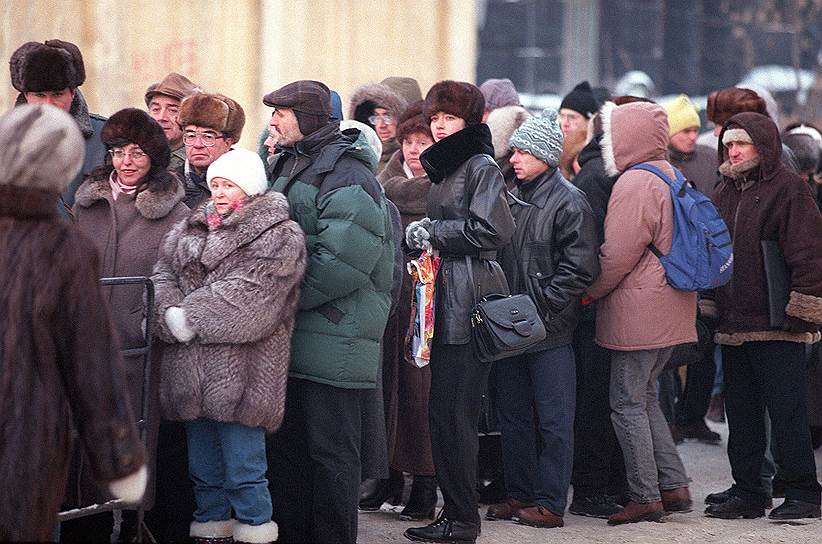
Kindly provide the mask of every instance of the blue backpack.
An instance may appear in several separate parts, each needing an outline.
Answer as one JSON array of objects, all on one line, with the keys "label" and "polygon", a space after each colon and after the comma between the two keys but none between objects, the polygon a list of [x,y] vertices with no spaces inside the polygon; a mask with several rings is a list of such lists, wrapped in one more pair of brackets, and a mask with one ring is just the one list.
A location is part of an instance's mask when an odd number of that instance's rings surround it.
[{"label": "blue backpack", "polygon": [[651,172],[663,180],[670,187],[674,212],[673,238],[670,252],[664,256],[652,242],[648,247],[659,259],[665,270],[668,283],[675,289],[686,291],[698,291],[716,288],[725,284],[730,280],[733,268],[733,253],[732,242],[728,228],[711,200],[700,192],[675,167],[676,180],[671,180],[656,166],[646,163],[641,163],[628,168]]}]

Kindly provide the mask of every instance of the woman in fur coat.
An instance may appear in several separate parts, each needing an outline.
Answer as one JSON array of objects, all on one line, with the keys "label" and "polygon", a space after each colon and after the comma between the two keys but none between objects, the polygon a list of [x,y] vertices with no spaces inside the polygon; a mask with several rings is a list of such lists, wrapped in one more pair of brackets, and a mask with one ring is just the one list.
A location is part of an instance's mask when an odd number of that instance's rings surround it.
[{"label": "woman in fur coat", "polygon": [[22,105],[0,117],[0,285],[0,418],[0,478],[6,489],[0,505],[0,541],[48,541],[52,538],[65,486],[72,448],[72,426],[78,431],[97,481],[108,482],[111,493],[130,502],[140,501],[146,481],[145,455],[126,396],[124,372],[117,344],[113,339],[106,302],[100,288],[96,253],[89,239],[58,217],[54,203],[79,170],[83,161],[83,138],[71,116],[54,107]]},{"label": "woman in fur coat", "polygon": [[268,192],[263,164],[257,153],[234,148],[210,165],[207,178],[212,199],[174,227],[164,242],[154,276],[159,337],[170,344],[164,350],[161,381],[161,400],[166,418],[185,422],[189,459],[189,475],[194,483],[197,506],[189,534],[203,543],[227,538],[247,542],[269,542],[277,539],[277,525],[271,520],[272,506],[266,478],[265,432],[275,432],[282,422],[292,334],[301,280],[307,259],[303,231],[289,217],[289,206],[282,193]]}]

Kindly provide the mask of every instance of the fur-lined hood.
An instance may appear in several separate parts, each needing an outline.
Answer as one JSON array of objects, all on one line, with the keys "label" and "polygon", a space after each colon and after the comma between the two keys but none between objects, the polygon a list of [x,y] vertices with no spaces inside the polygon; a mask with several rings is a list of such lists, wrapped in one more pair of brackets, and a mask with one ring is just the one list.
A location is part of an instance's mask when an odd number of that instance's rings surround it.
[{"label": "fur-lined hood", "polygon": [[366,84],[357,88],[351,98],[349,104],[348,119],[357,119],[355,114],[357,107],[366,101],[370,101],[374,103],[376,107],[385,108],[397,121],[407,105],[405,99],[385,85],[381,84]]},{"label": "fur-lined hood", "polygon": [[[148,180],[148,188],[138,193],[135,202],[135,207],[144,218],[153,220],[165,218],[186,195],[182,184],[174,175],[167,172],[162,172]],[[109,179],[109,174],[100,174],[88,177],[77,190],[75,197],[75,205],[87,208],[101,200],[111,201],[112,191]]]},{"label": "fur-lined hood", "polygon": [[[726,122],[719,135],[717,152],[720,165],[720,172],[727,177],[733,177],[734,170],[740,169],[731,167],[728,157],[727,149],[722,142],[725,132],[732,128],[741,128],[751,137],[759,155],[758,162],[760,179],[768,180],[776,176],[782,163],[782,144],[778,127],[769,117],[755,112],[745,112],[734,115]],[[758,164],[751,164],[751,171]]]},{"label": "fur-lined hood", "polygon": [[666,111],[658,104],[643,102],[635,102],[618,106],[612,102],[606,102],[601,111],[601,118],[603,126],[603,136],[601,142],[602,155],[607,175],[613,177],[623,172],[632,166],[644,162],[666,160],[669,140],[669,130]]},{"label": "fur-lined hood", "polygon": [[513,133],[523,122],[532,115],[522,107],[514,105],[497,108],[488,115],[486,122],[491,132],[494,151],[494,158],[498,161],[507,156],[510,150],[510,140]]}]

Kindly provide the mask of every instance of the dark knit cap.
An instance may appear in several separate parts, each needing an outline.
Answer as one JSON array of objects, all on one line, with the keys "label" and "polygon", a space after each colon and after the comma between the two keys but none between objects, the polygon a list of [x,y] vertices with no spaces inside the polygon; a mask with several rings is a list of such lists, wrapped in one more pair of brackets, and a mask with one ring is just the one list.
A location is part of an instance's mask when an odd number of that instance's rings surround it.
[{"label": "dark knit cap", "polygon": [[424,101],[420,100],[408,106],[400,118],[397,127],[396,140],[401,144],[406,136],[416,133],[422,133],[433,139],[430,128],[430,121],[423,115]]},{"label": "dark knit cap", "polygon": [[74,89],[80,86],[85,80],[84,62],[79,48],[72,43],[54,39],[44,43],[34,42],[26,42],[14,52],[10,60],[10,69],[12,84],[14,88],[21,92],[59,91],[67,88]]},{"label": "dark knit cap", "polygon": [[150,158],[152,170],[164,170],[168,167],[171,151],[165,134],[161,126],[144,110],[133,108],[125,108],[112,115],[104,124],[101,133],[101,138],[107,148],[121,147],[129,143],[139,146]]},{"label": "dark knit cap", "polygon": [[434,84],[428,92],[425,98],[423,112],[424,116],[429,119],[438,112],[442,112],[456,116],[464,120],[467,126],[481,124],[485,106],[485,100],[480,89],[471,83],[448,80],[444,80]]},{"label": "dark knit cap", "polygon": [[755,91],[745,88],[731,87],[711,92],[708,97],[707,102],[707,118],[717,125],[724,125],[733,115],[743,112],[755,112],[768,116],[766,102]]},{"label": "dark knit cap", "polygon": [[584,81],[575,87],[569,94],[565,96],[560,105],[560,109],[570,109],[581,114],[587,119],[591,117],[595,112],[599,110],[600,105],[595,98],[593,91],[588,81]]},{"label": "dark knit cap", "polygon": [[331,104],[331,97],[329,88],[321,82],[312,80],[300,80],[288,84],[264,96],[263,103],[269,107],[290,109],[294,111],[300,131],[304,135],[308,135],[325,126],[330,122]]}]

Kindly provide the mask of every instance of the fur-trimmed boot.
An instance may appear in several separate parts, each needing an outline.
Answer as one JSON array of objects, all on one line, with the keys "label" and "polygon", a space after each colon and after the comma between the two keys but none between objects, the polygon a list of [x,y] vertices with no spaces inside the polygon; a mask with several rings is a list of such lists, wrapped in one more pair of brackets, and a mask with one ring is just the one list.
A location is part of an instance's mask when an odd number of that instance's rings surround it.
[{"label": "fur-trimmed boot", "polygon": [[196,544],[230,544],[234,542],[234,529],[236,522],[234,519],[204,522],[199,522],[193,521],[190,526],[190,535]]},{"label": "fur-trimmed boot", "polygon": [[251,525],[237,522],[234,526],[234,530],[233,535],[235,543],[261,544],[272,543],[278,539],[278,527],[275,521],[271,521],[258,525]]}]

